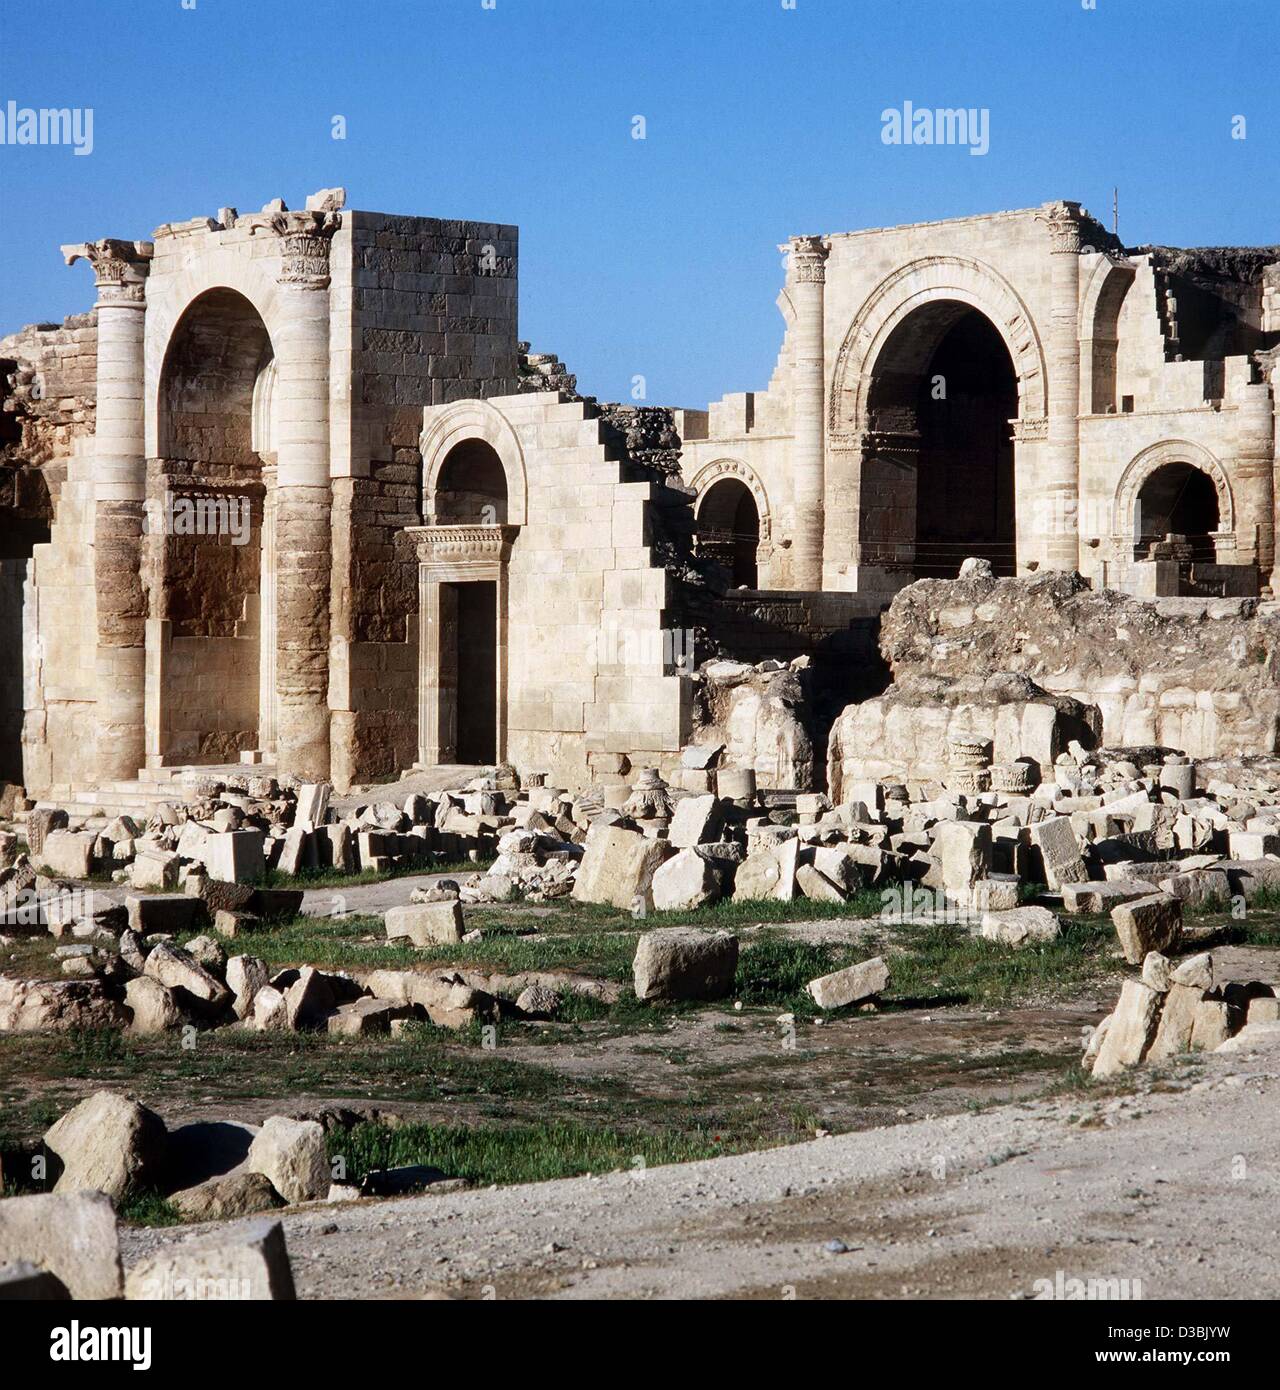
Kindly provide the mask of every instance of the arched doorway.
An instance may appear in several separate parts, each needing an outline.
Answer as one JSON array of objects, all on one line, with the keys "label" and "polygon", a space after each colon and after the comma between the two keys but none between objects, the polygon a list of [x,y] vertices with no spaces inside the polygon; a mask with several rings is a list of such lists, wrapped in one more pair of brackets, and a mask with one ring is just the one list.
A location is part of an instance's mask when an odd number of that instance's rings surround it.
[{"label": "arched doorway", "polygon": [[726,477],[715,482],[702,497],[697,510],[697,550],[722,565],[729,573],[734,587],[756,588],[758,583],[758,549],[760,541],[760,517],[756,501],[749,487],[739,479]]},{"label": "arched doorway", "polygon": [[274,491],[275,460],[271,425],[272,344],[264,321],[250,301],[235,291],[219,287],[195,298],[178,321],[166,350],[158,391],[159,460],[149,473],[145,519],[152,614],[160,620],[161,703],[156,713],[158,750],[164,762],[237,762],[242,752],[273,747],[275,722],[275,654],[274,549],[268,494]]},{"label": "arched doorway", "polygon": [[508,516],[508,492],[505,466],[494,447],[482,438],[465,438],[452,446],[438,466],[427,509],[438,535],[452,526],[475,532],[475,541],[458,541],[463,554],[456,558],[453,567],[443,569],[432,591],[436,642],[434,680],[437,693],[440,746],[445,759],[473,765],[496,764],[500,751],[499,715],[502,677],[503,584],[491,561],[477,565],[474,557],[464,555],[468,549],[487,550],[487,528],[505,527]]},{"label": "arched doorway", "polygon": [[1188,558],[1203,563],[1216,560],[1214,534],[1220,527],[1219,500],[1215,482],[1207,473],[1187,462],[1173,461],[1161,465],[1150,473],[1139,488],[1133,509],[1134,559],[1145,559],[1153,542],[1162,542],[1169,536],[1182,537],[1188,549]]},{"label": "arched doorway", "polygon": [[942,299],[924,303],[901,320],[886,339],[872,371],[866,406],[873,445],[863,468],[861,525],[864,560],[909,568],[915,577],[954,577],[966,556],[988,558],[998,575],[1016,573],[1016,521],[1012,419],[1018,415],[1018,377],[1004,337],[985,315],[962,301]]}]

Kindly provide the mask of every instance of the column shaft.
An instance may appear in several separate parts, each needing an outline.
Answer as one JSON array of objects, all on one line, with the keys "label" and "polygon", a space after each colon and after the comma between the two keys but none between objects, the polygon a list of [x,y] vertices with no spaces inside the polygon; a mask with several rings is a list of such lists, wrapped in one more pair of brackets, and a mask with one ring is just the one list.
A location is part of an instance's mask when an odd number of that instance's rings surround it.
[{"label": "column shaft", "polygon": [[791,539],[791,588],[803,590],[821,590],[824,521],[825,411],[824,297],[826,249],[818,237],[799,237],[790,242],[790,295],[795,312],[792,396],[793,408],[792,488],[794,510]]}]

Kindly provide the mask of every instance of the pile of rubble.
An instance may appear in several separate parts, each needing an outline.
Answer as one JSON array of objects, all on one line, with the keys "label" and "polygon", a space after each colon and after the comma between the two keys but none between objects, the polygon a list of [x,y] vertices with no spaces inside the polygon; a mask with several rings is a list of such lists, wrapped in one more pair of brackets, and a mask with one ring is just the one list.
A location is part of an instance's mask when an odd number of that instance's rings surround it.
[{"label": "pile of rubble", "polygon": [[333,789],[327,783],[283,785],[272,777],[195,778],[188,787],[189,800],[161,803],[144,826],[126,815],[96,826],[91,819],[74,830],[64,810],[42,806],[27,815],[28,848],[34,862],[51,874],[79,880],[109,872],[113,881],[154,891],[175,891],[195,875],[233,883],[259,882],[268,872],[293,877],[313,870],[346,874],[386,871],[492,855],[498,828],[511,822],[509,813],[518,791],[514,771],[500,768],[494,776],[479,779],[463,791],[409,795],[402,805],[377,800],[338,814],[330,805]]},{"label": "pile of rubble", "polygon": [[1088,1035],[1082,1064],[1096,1077],[1107,1077],[1144,1062],[1162,1061],[1189,1051],[1240,1051],[1280,1043],[1280,1002],[1273,985],[1262,981],[1232,982],[1216,981],[1213,957],[1201,952],[1176,964],[1154,949],[1143,960],[1141,978],[1124,981],[1116,1008]]}]

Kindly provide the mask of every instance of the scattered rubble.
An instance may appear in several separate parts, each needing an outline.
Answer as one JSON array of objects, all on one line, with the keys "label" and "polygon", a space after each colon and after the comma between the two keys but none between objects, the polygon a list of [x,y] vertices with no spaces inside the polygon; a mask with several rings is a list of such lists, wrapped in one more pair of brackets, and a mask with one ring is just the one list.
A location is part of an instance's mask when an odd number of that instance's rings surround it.
[{"label": "scattered rubble", "polygon": [[1145,1062],[1163,1061],[1187,1052],[1238,1051],[1250,1046],[1267,1046],[1280,1039],[1280,1003],[1274,985],[1259,981],[1231,982],[1216,980],[1212,955],[1197,953],[1176,965],[1160,952],[1152,949],[1142,960],[1142,978],[1125,980],[1115,1010],[1092,1031],[1085,1044],[1084,1063],[1094,1077],[1105,1078]]}]

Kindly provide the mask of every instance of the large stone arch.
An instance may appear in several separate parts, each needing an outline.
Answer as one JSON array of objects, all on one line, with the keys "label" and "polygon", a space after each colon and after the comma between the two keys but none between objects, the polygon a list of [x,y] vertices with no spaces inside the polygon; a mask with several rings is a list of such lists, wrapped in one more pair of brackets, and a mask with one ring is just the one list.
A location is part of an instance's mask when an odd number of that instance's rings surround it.
[{"label": "large stone arch", "polygon": [[292,328],[275,279],[279,266],[271,257],[253,261],[241,257],[213,252],[196,257],[190,267],[170,276],[155,276],[149,285],[145,332],[146,452],[149,458],[160,457],[160,437],[161,397],[165,362],[182,321],[197,302],[216,291],[232,291],[247,301],[261,319],[277,355]]},{"label": "large stone arch", "polygon": [[967,257],[931,256],[904,265],[881,281],[858,310],[839,350],[831,386],[828,424],[833,437],[852,437],[867,428],[867,404],[879,354],[899,325],[922,306],[946,300],[961,303],[985,315],[1004,339],[1018,376],[1020,420],[1041,421],[1047,414],[1047,380],[1043,345],[1030,311],[1013,287],[991,267]]},{"label": "large stone arch", "polygon": [[1218,535],[1233,536],[1236,529],[1236,509],[1232,490],[1226,470],[1214,454],[1202,446],[1186,440],[1174,439],[1159,442],[1140,451],[1125,468],[1118,483],[1113,504],[1112,527],[1113,538],[1120,543],[1133,531],[1136,502],[1142,486],[1157,469],[1169,464],[1187,464],[1207,474],[1213,482],[1218,498]]},{"label": "large stone arch", "polygon": [[474,439],[484,440],[495,451],[503,466],[507,485],[507,524],[517,526],[527,522],[527,473],[520,441],[510,422],[496,407],[482,400],[468,400],[428,410],[420,441],[423,486],[422,509],[429,526],[432,520],[432,501],[445,460],[456,445]]}]

